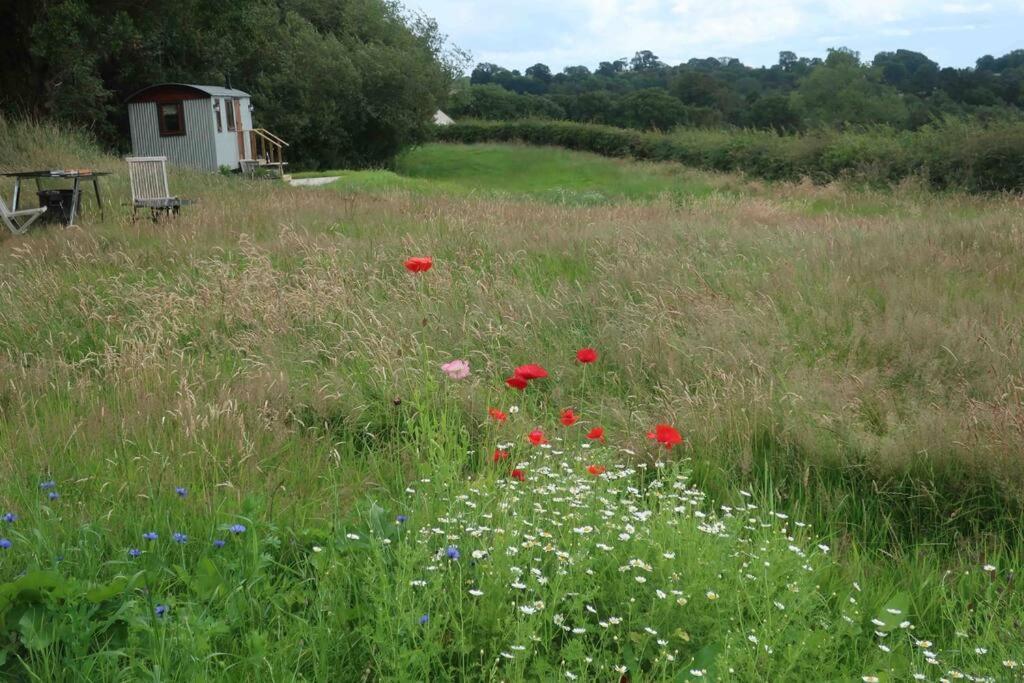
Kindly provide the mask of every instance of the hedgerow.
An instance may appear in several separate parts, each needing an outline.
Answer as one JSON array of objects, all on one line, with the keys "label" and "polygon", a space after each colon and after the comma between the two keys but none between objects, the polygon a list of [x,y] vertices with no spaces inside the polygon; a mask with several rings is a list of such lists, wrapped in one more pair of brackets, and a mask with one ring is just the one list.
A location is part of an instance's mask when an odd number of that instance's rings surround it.
[{"label": "hedgerow", "polygon": [[563,121],[519,120],[499,122],[467,121],[436,129],[436,140],[461,143],[510,142],[557,146],[609,156],[673,162],[712,171],[737,171],[768,180],[797,181],[806,177],[818,183],[847,179],[878,185],[895,184],[908,177],[920,177],[935,189],[958,189],[971,192],[1024,191],[1024,123],[1003,122],[986,125],[951,120],[935,123],[913,132],[883,127],[838,132],[822,130],[795,136],[780,136],[769,132],[683,129],[666,134]]}]

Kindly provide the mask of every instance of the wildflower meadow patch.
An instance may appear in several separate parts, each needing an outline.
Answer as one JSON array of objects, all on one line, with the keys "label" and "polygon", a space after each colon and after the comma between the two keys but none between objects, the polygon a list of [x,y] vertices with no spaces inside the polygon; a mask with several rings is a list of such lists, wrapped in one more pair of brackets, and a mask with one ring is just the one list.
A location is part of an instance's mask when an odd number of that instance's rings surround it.
[{"label": "wildflower meadow patch", "polygon": [[[631,203],[608,191],[601,203],[537,201],[521,195],[373,190],[339,184],[316,190],[169,169],[172,186],[198,203],[173,221],[131,223],[116,202],[82,226],[0,241],[0,679],[41,681],[895,681],[1024,681],[1020,429],[1020,198],[797,185],[766,185],[694,172],[663,175],[672,192]],[[40,149],[19,164],[118,169],[122,164],[47,126],[16,133]],[[649,178],[658,168],[621,162],[622,177]],[[107,176],[112,196],[128,192],[127,177]],[[511,174],[522,148],[500,148]]]},{"label": "wildflower meadow patch", "polygon": [[[193,505],[212,494],[196,485],[169,487],[159,514],[145,521],[136,546],[92,559],[106,580],[71,579],[65,572],[93,542],[87,534],[59,551],[46,540],[61,523],[60,500],[48,495],[32,509],[4,514],[3,566],[21,568],[18,576],[0,586],[0,625],[10,636],[0,653],[0,667],[82,671],[92,676],[114,676],[122,659],[140,670],[176,666],[210,675],[262,669],[290,661],[304,679],[369,672],[380,680],[502,680],[671,681],[832,680],[854,670],[865,680],[1005,680],[1019,664],[1018,644],[988,638],[1011,602],[1012,576],[991,565],[980,568],[957,594],[973,601],[970,610],[946,612],[938,632],[919,623],[920,607],[909,593],[848,576],[814,529],[738,490],[735,504],[715,503],[692,481],[683,435],[671,424],[659,423],[646,435],[651,444],[645,453],[618,447],[576,407],[552,412],[561,432],[549,437],[543,414],[528,415],[515,404],[504,410],[490,406],[485,419],[497,426],[493,455],[473,458],[469,476],[445,476],[420,466],[421,476],[393,499],[368,502],[338,528],[286,528],[214,519]],[[539,364],[520,365],[506,382],[516,395],[552,375]],[[469,377],[469,363],[457,359],[440,365],[449,382]],[[306,635],[271,648],[270,634],[286,628]],[[594,349],[582,349],[576,357],[583,366],[598,361]],[[37,489],[52,495],[58,483],[46,479]]]}]

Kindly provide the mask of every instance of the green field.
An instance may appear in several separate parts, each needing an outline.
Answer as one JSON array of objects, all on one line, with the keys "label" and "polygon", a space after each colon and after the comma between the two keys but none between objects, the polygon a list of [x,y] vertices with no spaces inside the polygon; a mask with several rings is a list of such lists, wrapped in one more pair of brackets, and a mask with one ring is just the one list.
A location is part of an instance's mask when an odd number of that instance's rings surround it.
[{"label": "green field", "polygon": [[[336,184],[313,189],[176,171],[171,187],[197,202],[175,221],[130,221],[124,165],[63,130],[0,122],[0,133],[24,142],[0,151],[0,168],[85,165],[112,170],[108,219],[87,212],[81,228],[44,227],[25,237],[0,236],[0,511],[0,547],[0,675],[13,680],[374,680],[788,681],[1019,680],[1024,666],[1022,568],[1024,317],[1021,197],[929,193],[910,185],[891,191],[783,185],[521,146],[426,146],[400,158],[395,172],[351,172]],[[504,383],[521,364],[542,364],[550,374],[518,392]],[[685,441],[668,449],[646,436],[661,422],[678,428]],[[469,377],[452,380],[439,367],[455,358],[469,361]],[[402,264],[412,256],[432,256],[432,270],[412,275]],[[598,350],[595,364],[576,361],[582,347]],[[526,436],[538,428],[548,443],[535,447]],[[586,437],[601,425],[606,441]],[[581,419],[563,425],[566,408]]]},{"label": "green field", "polygon": [[394,171],[334,171],[297,173],[295,177],[340,176],[341,180],[331,186],[336,189],[360,191],[408,190],[413,192],[500,197],[526,197],[547,202],[577,205],[608,204],[626,200],[646,200],[702,196],[725,189],[734,183],[713,181],[705,174],[696,173],[676,164],[651,164],[635,163],[557,149],[492,144],[470,145],[429,144],[409,151],[398,158]]}]

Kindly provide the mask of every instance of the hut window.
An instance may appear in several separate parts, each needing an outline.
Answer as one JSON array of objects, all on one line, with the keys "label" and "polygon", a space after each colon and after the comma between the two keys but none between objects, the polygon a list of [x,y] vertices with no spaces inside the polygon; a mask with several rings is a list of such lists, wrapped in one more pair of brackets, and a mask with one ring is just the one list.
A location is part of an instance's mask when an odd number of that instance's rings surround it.
[{"label": "hut window", "polygon": [[213,100],[214,106],[214,113],[216,124],[216,129],[218,133],[222,132],[223,128],[222,124],[221,111],[221,100],[216,98]]},{"label": "hut window", "polygon": [[173,136],[185,134],[185,125],[184,118],[183,103],[179,101],[171,103],[161,103],[157,105],[159,126],[161,136]]},{"label": "hut window", "polygon": [[234,107],[234,101],[230,99],[224,99],[224,106],[226,118],[226,124],[227,130],[232,132],[236,131],[236,125]]}]

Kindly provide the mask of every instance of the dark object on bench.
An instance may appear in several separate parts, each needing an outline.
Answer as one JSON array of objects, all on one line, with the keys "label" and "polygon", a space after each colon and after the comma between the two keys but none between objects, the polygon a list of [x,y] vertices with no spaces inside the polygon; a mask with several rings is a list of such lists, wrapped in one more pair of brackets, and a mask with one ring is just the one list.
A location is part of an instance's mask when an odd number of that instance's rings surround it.
[{"label": "dark object on bench", "polygon": [[45,189],[37,192],[40,208],[45,208],[46,212],[40,219],[47,222],[70,224],[72,214],[80,212],[81,206],[80,196],[73,189]]}]

